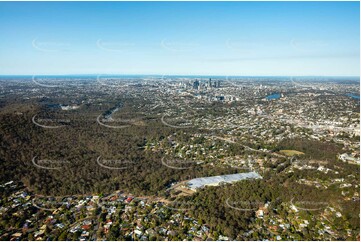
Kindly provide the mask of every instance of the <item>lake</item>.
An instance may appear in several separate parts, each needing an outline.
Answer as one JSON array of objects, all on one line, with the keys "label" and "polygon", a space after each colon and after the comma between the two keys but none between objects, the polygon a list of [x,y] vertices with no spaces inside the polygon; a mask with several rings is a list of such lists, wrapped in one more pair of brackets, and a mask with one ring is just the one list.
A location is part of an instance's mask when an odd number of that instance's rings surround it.
[{"label": "lake", "polygon": [[347,94],[345,95],[355,99],[360,99],[360,95],[354,94]]},{"label": "lake", "polygon": [[268,100],[278,99],[282,96],[281,95],[280,93],[273,93],[273,94],[266,96],[267,101]]}]

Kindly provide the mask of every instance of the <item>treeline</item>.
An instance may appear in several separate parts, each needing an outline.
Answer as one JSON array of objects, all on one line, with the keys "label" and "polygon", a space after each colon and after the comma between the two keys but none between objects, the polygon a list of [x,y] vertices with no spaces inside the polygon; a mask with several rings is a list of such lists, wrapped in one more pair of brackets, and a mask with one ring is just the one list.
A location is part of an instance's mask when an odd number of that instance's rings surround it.
[{"label": "treeline", "polygon": [[311,159],[322,160],[335,161],[337,158],[337,154],[342,153],[342,146],[338,144],[327,142],[323,142],[315,140],[306,139],[298,138],[293,139],[283,139],[278,145],[278,150],[295,150],[300,151],[305,153],[307,157]]}]

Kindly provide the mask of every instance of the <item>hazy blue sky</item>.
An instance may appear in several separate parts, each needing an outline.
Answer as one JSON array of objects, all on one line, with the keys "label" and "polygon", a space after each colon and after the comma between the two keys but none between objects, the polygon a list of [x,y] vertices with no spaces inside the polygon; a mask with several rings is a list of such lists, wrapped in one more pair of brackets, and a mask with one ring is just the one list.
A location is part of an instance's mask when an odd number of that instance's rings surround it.
[{"label": "hazy blue sky", "polygon": [[0,74],[121,74],[246,75],[360,75],[360,10],[359,2],[126,2],[0,2]]}]

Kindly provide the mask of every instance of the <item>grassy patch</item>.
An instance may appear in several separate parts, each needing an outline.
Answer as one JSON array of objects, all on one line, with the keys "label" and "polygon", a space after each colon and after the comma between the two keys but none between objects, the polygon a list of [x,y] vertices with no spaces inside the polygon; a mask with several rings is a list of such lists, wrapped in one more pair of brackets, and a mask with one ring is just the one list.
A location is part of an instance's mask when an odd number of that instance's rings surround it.
[{"label": "grassy patch", "polygon": [[295,150],[280,150],[280,154],[281,153],[287,156],[302,155],[306,154],[305,153]]}]

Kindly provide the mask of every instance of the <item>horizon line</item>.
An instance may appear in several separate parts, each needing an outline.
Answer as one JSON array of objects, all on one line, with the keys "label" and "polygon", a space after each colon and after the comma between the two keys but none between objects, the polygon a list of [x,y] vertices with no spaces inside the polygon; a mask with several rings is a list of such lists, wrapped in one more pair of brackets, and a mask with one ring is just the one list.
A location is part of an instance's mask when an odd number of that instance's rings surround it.
[{"label": "horizon line", "polygon": [[360,78],[360,75],[222,75],[202,74],[0,74],[0,77],[9,76],[33,77],[38,76],[92,76],[96,76],[94,77],[101,76],[155,76],[164,77],[169,76],[200,77],[213,77],[211,76],[218,77],[347,77]]}]

